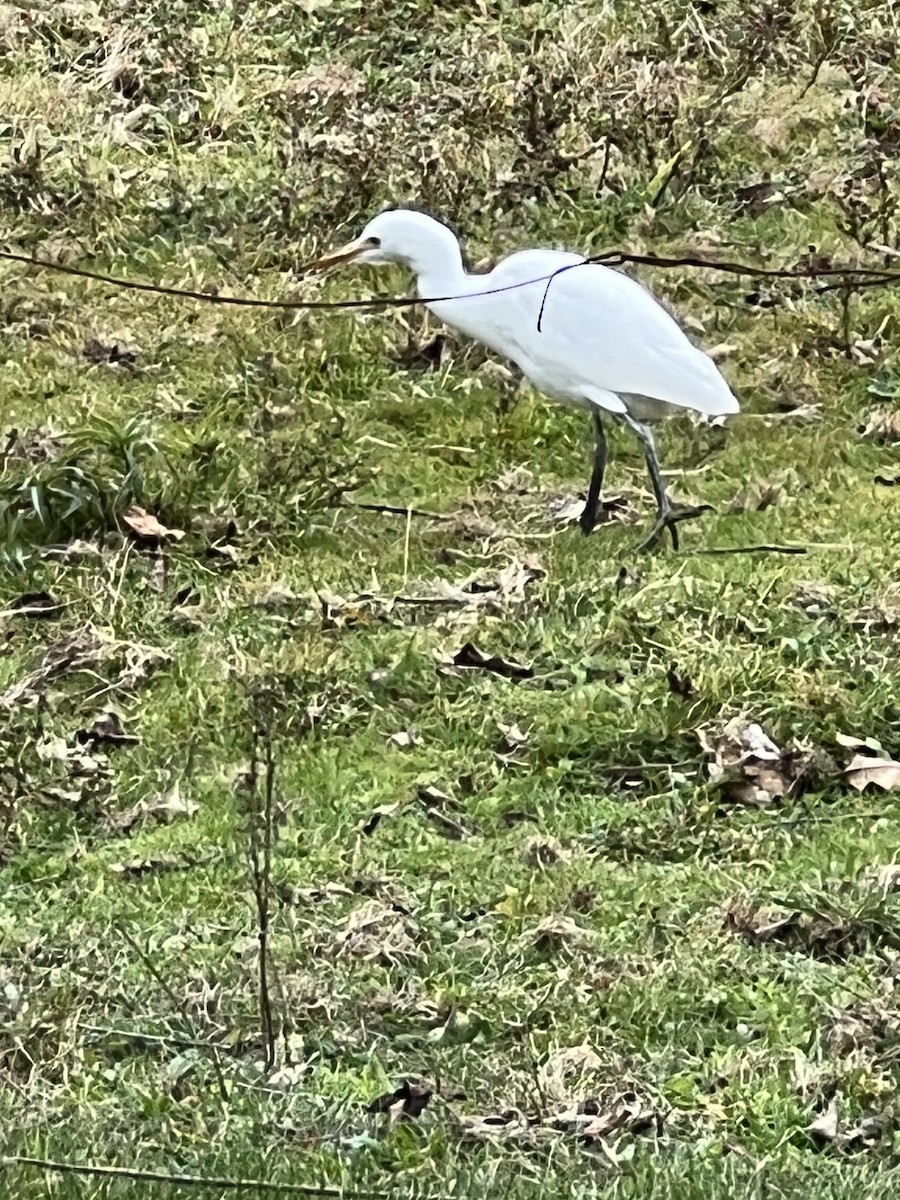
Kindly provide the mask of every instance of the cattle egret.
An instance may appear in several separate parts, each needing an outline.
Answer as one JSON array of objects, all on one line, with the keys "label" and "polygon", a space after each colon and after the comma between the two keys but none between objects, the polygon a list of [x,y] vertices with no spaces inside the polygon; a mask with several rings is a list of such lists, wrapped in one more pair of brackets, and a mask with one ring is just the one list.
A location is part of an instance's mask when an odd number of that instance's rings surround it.
[{"label": "cattle egret", "polygon": [[315,260],[309,268],[321,270],[352,262],[373,265],[402,264],[416,275],[418,296],[435,298],[427,306],[439,320],[513,361],[540,392],[557,401],[587,409],[592,415],[596,439],[592,476],[580,522],[583,534],[591,533],[598,520],[607,449],[602,417],[606,413],[621,419],[636,435],[642,446],[657,504],[657,519],[640,548],[652,548],[668,528],[677,550],[677,523],[707,508],[675,509],[666,494],[651,428],[645,423],[685,408],[711,417],[737,413],[740,405],[712,360],[691,342],[673,318],[640,283],[609,267],[586,262],[582,255],[546,249],[523,250],[506,257],[488,274],[472,275],[465,270],[459,242],[450,229],[424,212],[391,208],[370,221],[356,240]]}]

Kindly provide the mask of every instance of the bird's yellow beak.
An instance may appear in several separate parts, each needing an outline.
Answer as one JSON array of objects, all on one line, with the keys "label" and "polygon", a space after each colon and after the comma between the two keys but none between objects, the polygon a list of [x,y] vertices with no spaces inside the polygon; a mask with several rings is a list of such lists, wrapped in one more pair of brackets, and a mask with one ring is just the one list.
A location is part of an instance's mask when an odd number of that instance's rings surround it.
[{"label": "bird's yellow beak", "polygon": [[318,258],[305,265],[304,271],[325,271],[351,262],[366,250],[371,248],[369,244],[361,239],[357,239],[341,247],[325,253]]}]

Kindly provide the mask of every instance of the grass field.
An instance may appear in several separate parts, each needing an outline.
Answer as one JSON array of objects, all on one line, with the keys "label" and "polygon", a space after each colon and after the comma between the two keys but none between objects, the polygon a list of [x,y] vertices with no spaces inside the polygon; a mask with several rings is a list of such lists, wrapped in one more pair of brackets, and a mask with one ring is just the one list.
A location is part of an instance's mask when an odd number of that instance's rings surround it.
[{"label": "grass field", "polygon": [[[225,1195],[227,1190],[48,1172],[21,1159],[419,1195],[863,1198],[900,1188],[900,871],[896,858],[900,769],[847,766],[860,754],[900,758],[900,487],[896,289],[833,293],[688,269],[641,271],[728,375],[744,409],[724,430],[673,420],[658,435],[673,494],[717,508],[682,530],[682,551],[634,552],[653,509],[639,448],[627,431],[612,434],[611,517],[587,540],[566,517],[588,482],[590,423],[529,393],[506,368],[413,310],[286,314],[141,295],[5,263],[0,266],[0,1145],[7,1196]],[[403,273],[303,281],[298,268],[393,200],[441,212],[459,228],[472,263],[530,245],[702,255],[777,267],[821,259],[898,265],[898,17],[889,3],[464,3],[253,0],[231,6],[196,0],[0,4],[3,245],[66,263],[172,285],[277,299],[407,292]],[[712,553],[767,544],[803,552]]]}]

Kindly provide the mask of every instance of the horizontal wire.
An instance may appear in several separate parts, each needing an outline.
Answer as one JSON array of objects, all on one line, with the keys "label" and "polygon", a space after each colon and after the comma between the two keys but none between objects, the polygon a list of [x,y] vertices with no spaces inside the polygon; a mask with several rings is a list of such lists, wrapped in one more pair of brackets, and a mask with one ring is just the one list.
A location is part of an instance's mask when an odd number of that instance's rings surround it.
[{"label": "horizontal wire", "polygon": [[823,278],[838,278],[841,282],[826,284],[816,290],[820,292],[868,287],[900,283],[900,272],[870,267],[820,267],[813,264],[805,268],[766,268],[689,256],[669,257],[614,251],[587,257],[581,263],[569,264],[550,273],[499,287],[461,294],[431,297],[375,297],[335,301],[313,300],[271,300],[239,296],[224,296],[213,293],[123,278],[1,249],[1,259],[100,283],[123,289],[223,305],[286,310],[322,310],[398,308],[480,298],[504,293],[539,283],[546,284],[542,306],[542,312],[550,284],[557,275],[576,266],[595,264],[613,267],[630,264],[664,268],[689,267],[759,278],[809,280]]}]

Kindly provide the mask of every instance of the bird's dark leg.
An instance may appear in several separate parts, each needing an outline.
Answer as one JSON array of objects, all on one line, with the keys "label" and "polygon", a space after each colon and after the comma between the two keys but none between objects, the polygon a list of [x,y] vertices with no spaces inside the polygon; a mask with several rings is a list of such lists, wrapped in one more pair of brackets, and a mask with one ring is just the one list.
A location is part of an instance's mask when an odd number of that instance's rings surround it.
[{"label": "bird's dark leg", "polygon": [[700,515],[705,511],[709,511],[711,506],[707,505],[676,510],[669,501],[663,481],[658,457],[652,432],[646,425],[626,413],[622,418],[639,439],[642,445],[657,505],[657,518],[650,532],[638,548],[649,550],[657,544],[668,528],[674,548],[679,549],[679,541],[677,523]]},{"label": "bird's dark leg", "polygon": [[594,528],[598,519],[601,494],[608,452],[607,443],[599,411],[594,407],[592,414],[596,439],[593,468],[586,503],[580,518],[580,526],[583,534],[587,536]]}]

